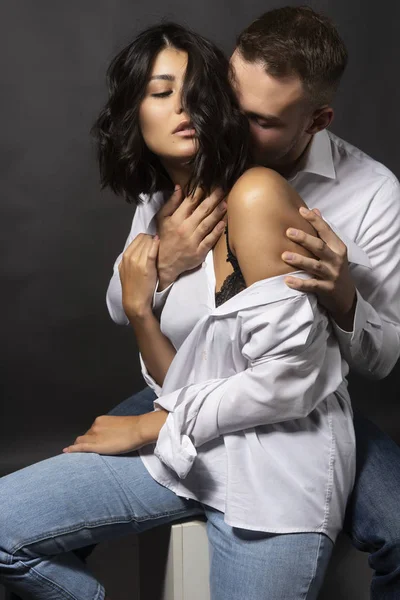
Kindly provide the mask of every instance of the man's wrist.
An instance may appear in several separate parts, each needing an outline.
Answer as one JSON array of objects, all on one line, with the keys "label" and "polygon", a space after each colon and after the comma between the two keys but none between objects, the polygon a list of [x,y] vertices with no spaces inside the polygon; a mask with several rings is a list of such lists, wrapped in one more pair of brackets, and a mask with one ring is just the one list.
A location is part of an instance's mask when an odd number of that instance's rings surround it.
[{"label": "man's wrist", "polygon": [[348,332],[352,332],[354,328],[354,321],[357,304],[357,295],[354,289],[354,295],[351,307],[347,312],[341,313],[335,313],[331,315],[336,324],[344,331]]},{"label": "man's wrist", "polygon": [[162,292],[163,291],[176,280],[177,277],[178,276],[169,269],[158,268],[158,280],[159,278],[158,286],[156,291],[158,292]]}]

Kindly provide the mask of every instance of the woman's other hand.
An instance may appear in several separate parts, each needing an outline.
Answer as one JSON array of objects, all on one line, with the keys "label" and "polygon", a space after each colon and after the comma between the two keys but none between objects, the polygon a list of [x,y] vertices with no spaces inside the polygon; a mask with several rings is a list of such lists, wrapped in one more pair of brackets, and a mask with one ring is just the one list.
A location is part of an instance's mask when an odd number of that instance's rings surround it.
[{"label": "woman's other hand", "polygon": [[116,416],[106,415],[97,417],[90,428],[84,435],[77,437],[74,443],[70,446],[63,449],[63,453],[82,452],[92,452],[100,454],[115,455],[127,453],[131,452],[145,445],[156,441],[160,430],[168,415],[168,411],[160,410],[138,416]]},{"label": "woman's other hand", "polygon": [[122,288],[122,302],[124,310],[130,320],[136,317],[140,317],[147,313],[152,311],[152,300],[158,277],[156,265],[159,247],[159,237],[141,233],[135,238],[124,252],[119,268],[119,272]]}]

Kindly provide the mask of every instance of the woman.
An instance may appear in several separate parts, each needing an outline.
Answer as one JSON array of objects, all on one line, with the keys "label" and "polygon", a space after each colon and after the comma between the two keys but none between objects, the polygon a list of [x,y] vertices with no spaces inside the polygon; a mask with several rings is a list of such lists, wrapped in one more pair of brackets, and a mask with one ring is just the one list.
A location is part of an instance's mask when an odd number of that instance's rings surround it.
[{"label": "woman", "polygon": [[[24,597],[43,598],[104,599],[105,589],[85,570],[71,550],[112,537],[140,531],[184,517],[206,514],[212,551],[210,587],[212,599],[316,599],[352,484],[354,467],[354,446],[349,399],[344,388],[340,353],[325,316],[313,298],[287,288],[283,279],[290,269],[280,258],[287,244],[284,233],[289,224],[307,228],[297,211],[303,202],[279,175],[262,168],[248,168],[246,119],[240,114],[228,80],[228,64],[223,55],[206,40],[176,25],[168,24],[146,30],[115,59],[110,70],[110,98],[96,125],[103,183],[134,201],[142,194],[135,216],[131,242],[115,272],[112,302],[120,302],[136,333],[145,376],[159,394],[156,411],[140,417],[99,419],[98,427],[106,430],[103,447],[94,453],[86,435],[58,456],[3,478],[0,487],[2,506],[0,569],[2,580]],[[175,184],[188,194],[220,186],[227,195],[222,235],[201,267],[181,276],[171,287],[159,323],[152,313],[152,298],[157,282],[156,264],[158,249],[155,214]],[[292,567],[290,578],[282,569],[282,556],[290,554]]]}]

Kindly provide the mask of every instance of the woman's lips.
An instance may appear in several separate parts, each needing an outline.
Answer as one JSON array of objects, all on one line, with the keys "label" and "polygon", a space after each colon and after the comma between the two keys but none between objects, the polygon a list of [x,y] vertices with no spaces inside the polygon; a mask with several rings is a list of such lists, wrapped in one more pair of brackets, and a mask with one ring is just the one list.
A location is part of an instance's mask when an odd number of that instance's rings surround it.
[{"label": "woman's lips", "polygon": [[195,136],[196,132],[194,128],[187,128],[189,129],[185,129],[175,132],[174,135],[177,135],[181,137],[191,137]]}]

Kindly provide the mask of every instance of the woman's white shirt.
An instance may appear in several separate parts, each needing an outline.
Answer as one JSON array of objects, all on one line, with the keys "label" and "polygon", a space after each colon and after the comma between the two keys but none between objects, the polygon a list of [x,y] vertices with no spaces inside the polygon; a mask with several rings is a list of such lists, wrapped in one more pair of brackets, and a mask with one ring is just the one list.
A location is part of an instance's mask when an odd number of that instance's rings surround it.
[{"label": "woman's white shirt", "polygon": [[[200,267],[179,277],[166,294],[160,318],[161,328],[178,350],[161,389],[153,381],[142,362],[143,375],[159,396],[156,406],[163,407],[171,413],[160,433],[157,445],[147,446],[140,451],[143,462],[154,479],[181,496],[195,499],[225,513],[225,521],[234,527],[273,532],[322,532],[334,539],[341,528],[347,499],[353,484],[355,464],[352,416],[345,378],[348,368],[342,357],[328,318],[313,297],[288,288],[281,276],[257,282],[219,307],[215,308],[215,280],[212,251]],[[135,217],[143,232],[155,234],[154,216],[164,200],[160,194],[137,208]],[[349,254],[367,263],[367,258],[354,247]]]},{"label": "woman's white shirt", "polygon": [[[341,528],[347,499],[354,480],[354,436],[349,396],[344,381],[345,365],[328,319],[314,297],[289,289],[281,276],[258,282],[216,308],[212,252],[200,268],[180,277],[171,289],[161,315],[160,326],[178,350],[154,406],[165,408],[170,413],[155,445],[145,447],[140,452],[144,464],[154,479],[179,495],[197,500],[225,513],[225,522],[234,527],[271,532],[322,532],[334,539]],[[155,384],[144,368],[148,383]]]}]

